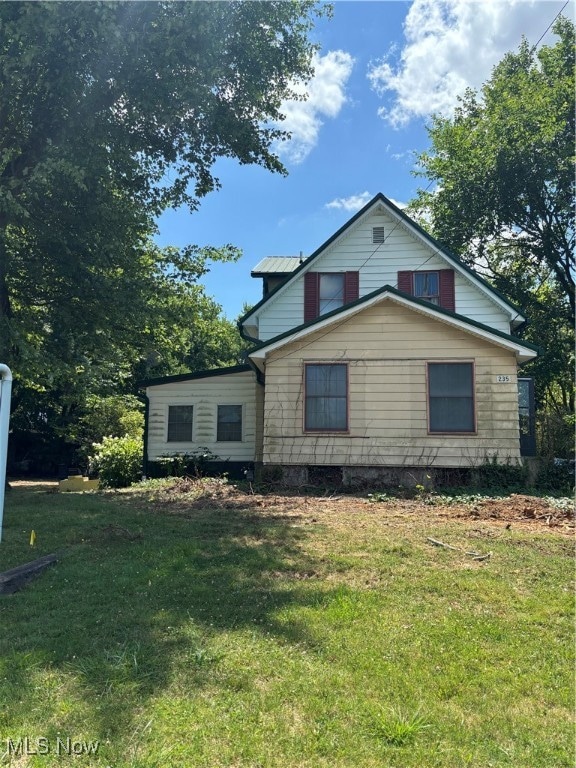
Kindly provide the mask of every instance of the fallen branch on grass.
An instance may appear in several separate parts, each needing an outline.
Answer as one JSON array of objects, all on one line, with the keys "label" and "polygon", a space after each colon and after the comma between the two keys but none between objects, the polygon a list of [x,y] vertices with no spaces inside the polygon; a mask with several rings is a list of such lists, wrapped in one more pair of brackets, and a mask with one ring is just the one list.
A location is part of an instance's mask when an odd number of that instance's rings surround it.
[{"label": "fallen branch on grass", "polygon": [[440,541],[431,537],[427,537],[427,541],[433,544],[433,545],[449,549],[455,551],[463,552],[464,554],[473,558],[474,560],[479,561],[487,560],[491,557],[492,553],[482,554],[477,552],[471,551],[466,551],[458,547],[453,546]]}]

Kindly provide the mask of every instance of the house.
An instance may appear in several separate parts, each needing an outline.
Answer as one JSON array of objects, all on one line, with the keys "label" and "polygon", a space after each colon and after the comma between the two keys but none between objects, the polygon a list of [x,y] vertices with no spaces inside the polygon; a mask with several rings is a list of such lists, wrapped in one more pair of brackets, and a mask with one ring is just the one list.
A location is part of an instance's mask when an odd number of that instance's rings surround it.
[{"label": "house", "polygon": [[251,273],[263,281],[263,299],[239,320],[241,334],[250,346],[245,365],[145,381],[147,402],[146,459],[149,468],[160,456],[208,449],[231,467],[263,466],[297,483],[306,481],[310,467],[338,468],[345,483],[365,478],[389,478],[394,471],[416,478],[439,469],[476,467],[488,459],[515,463],[534,448],[530,381],[518,377],[519,366],[537,356],[537,348],[517,336],[526,320],[522,312],[434,239],[382,194],[378,194],[308,258],[266,257]]}]

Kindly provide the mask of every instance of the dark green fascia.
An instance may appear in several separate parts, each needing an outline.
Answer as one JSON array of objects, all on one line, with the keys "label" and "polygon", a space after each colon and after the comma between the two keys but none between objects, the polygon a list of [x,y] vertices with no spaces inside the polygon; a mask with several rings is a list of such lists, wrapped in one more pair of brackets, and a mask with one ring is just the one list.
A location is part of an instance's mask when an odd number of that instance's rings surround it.
[{"label": "dark green fascia", "polygon": [[[435,248],[452,261],[460,266],[473,277],[480,281],[483,286],[507,304],[512,310],[523,316],[523,313],[498,291],[491,286],[487,281],[469,267],[458,257],[441,244],[380,192],[360,210],[294,270],[286,281],[277,287],[262,299],[243,316],[238,321],[239,329],[251,314],[261,307],[293,277],[308,267],[310,263],[334,241],[359,219],[366,211],[378,201],[388,206],[406,223],[414,227]],[[250,337],[244,336],[240,330],[242,336],[245,340],[256,341]]]},{"label": "dark green fascia", "polygon": [[250,336],[244,332],[242,325],[242,320],[240,319],[237,323],[237,328],[242,339],[251,343],[259,344],[259,339]]},{"label": "dark green fascia", "polygon": [[381,193],[379,193],[340,228],[327,240],[298,266],[290,275],[286,281],[271,291],[267,296],[262,299],[243,316],[238,320],[239,326],[254,312],[262,306],[283,287],[293,277],[301,272],[325,249],[351,226],[378,200],[389,202]]},{"label": "dark green fascia", "polygon": [[246,372],[252,369],[249,364],[243,364],[222,368],[206,370],[193,373],[183,374],[144,380],[137,382],[137,386],[141,388],[146,387],[191,380],[205,378],[213,376],[220,376],[229,375],[235,373]]},{"label": "dark green fascia", "polygon": [[443,245],[400,209],[395,206],[392,202],[384,198],[385,202],[392,207],[399,216],[407,223],[411,225],[437,249],[449,259],[460,266],[469,274],[476,279],[486,288],[500,299],[518,314],[524,317],[523,312],[517,307],[511,303],[509,299],[500,292],[489,283],[479,274],[472,269],[455,254]]},{"label": "dark green fascia", "polygon": [[[262,386],[265,386],[265,376],[263,372],[258,368],[254,362],[247,357],[248,363],[251,368],[255,374],[257,383]],[[246,354],[249,355],[249,352]]]},{"label": "dark green fascia", "polygon": [[510,335],[467,317],[435,305],[425,300],[408,295],[389,285],[386,285],[366,295],[332,311],[300,325],[275,337],[264,342],[260,342],[253,351],[260,350],[294,334],[311,327],[320,322],[332,317],[336,317],[351,308],[362,304],[377,296],[387,292],[399,297],[417,306],[421,306],[438,314],[459,320],[469,325],[525,347],[540,354],[542,349],[515,336]]}]

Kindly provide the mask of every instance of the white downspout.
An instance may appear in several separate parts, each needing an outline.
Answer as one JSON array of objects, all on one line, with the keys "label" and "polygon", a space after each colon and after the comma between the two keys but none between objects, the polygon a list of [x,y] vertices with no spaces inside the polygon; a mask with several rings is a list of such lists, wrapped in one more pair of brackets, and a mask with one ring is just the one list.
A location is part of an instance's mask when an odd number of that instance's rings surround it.
[{"label": "white downspout", "polygon": [[0,364],[0,375],[1,379],[0,388],[0,543],[2,539],[2,530],[6,476],[10,412],[12,381],[12,374],[10,368],[4,364]]}]

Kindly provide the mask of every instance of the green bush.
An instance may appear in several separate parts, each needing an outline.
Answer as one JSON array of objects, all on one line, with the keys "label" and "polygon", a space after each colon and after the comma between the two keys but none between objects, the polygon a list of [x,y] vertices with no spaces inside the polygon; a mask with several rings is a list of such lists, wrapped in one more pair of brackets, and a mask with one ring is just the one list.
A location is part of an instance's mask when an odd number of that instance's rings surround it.
[{"label": "green bush", "polygon": [[557,460],[557,463],[553,462],[549,462],[545,463],[541,466],[535,479],[535,485],[538,491],[554,493],[555,494],[573,495],[575,482],[573,463],[566,460]]},{"label": "green bush", "polygon": [[177,453],[162,455],[149,462],[149,470],[148,474],[153,477],[201,477],[208,473],[210,466],[216,463],[225,463],[207,447],[200,447],[197,451],[179,454]]},{"label": "green bush", "polygon": [[92,445],[101,441],[105,437],[121,437],[128,436],[134,439],[142,440],[144,422],[143,405],[134,395],[112,395],[106,396],[90,395],[87,399],[81,416],[74,432],[69,435],[70,439],[78,445],[78,463],[84,467],[87,459],[93,451]]},{"label": "green bush", "polygon": [[102,487],[115,488],[126,487],[140,479],[142,468],[142,441],[127,435],[123,437],[104,437],[101,443],[96,443],[92,446],[95,450],[89,461],[91,474],[97,474]]},{"label": "green bush", "polygon": [[516,463],[507,458],[501,463],[497,454],[486,458],[485,462],[474,471],[473,476],[473,485],[480,488],[494,490],[502,489],[511,490],[526,490],[528,483],[528,472],[526,467],[520,463]]}]

